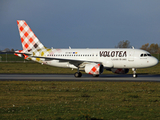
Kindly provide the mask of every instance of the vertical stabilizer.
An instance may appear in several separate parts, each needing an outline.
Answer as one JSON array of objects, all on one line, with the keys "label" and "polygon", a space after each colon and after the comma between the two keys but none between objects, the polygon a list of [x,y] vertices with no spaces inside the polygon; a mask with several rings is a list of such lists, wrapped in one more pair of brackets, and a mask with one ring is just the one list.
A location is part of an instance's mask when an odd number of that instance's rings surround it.
[{"label": "vertical stabilizer", "polygon": [[17,20],[17,23],[18,27],[21,40],[23,49],[24,50],[29,52],[33,50],[33,51],[36,50],[45,48],[43,45],[36,36],[24,20]]}]

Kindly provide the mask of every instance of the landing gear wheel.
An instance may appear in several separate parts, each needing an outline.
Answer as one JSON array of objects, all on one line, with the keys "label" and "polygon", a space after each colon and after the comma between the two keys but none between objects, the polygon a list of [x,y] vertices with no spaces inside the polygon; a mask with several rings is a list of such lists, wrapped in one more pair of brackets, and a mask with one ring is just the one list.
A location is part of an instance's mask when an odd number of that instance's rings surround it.
[{"label": "landing gear wheel", "polygon": [[135,68],[132,68],[133,74],[133,78],[136,78],[137,77],[136,70]]},{"label": "landing gear wheel", "polygon": [[133,78],[136,78],[137,76],[137,74],[133,74]]},{"label": "landing gear wheel", "polygon": [[80,72],[77,72],[73,75],[77,78],[82,76],[82,73]]}]

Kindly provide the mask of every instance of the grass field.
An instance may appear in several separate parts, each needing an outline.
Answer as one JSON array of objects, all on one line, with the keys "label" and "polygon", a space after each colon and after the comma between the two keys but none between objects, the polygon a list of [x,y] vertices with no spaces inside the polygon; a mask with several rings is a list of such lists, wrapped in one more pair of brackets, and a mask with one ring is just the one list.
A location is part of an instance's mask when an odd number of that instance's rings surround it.
[{"label": "grass field", "polygon": [[8,54],[0,54],[0,61],[4,62],[9,61],[24,61],[24,58],[18,57],[13,54],[10,54],[6,53]]},{"label": "grass field", "polygon": [[[0,81],[0,119],[7,120],[5,119],[26,120],[50,120],[48,119],[60,120],[64,119],[69,120],[97,120],[99,119],[104,120],[108,119],[112,120],[117,119],[153,119],[157,120],[160,119],[160,83],[152,82],[92,82],[94,81],[86,82],[71,82],[47,81],[49,82],[41,81]],[[4,62],[0,64],[0,73],[35,73],[58,74],[73,74],[77,70],[66,69],[48,66],[32,62],[20,63],[10,63]],[[160,63],[157,66],[149,68],[143,69],[138,69],[137,72],[139,74],[160,74]],[[113,73],[105,70],[104,74],[111,74]],[[132,70],[128,73],[132,75]]]},{"label": "grass field", "polygon": [[[25,62],[27,63],[21,62],[0,62],[0,73],[37,73],[42,74],[40,73],[49,74],[73,74],[78,70],[72,70],[68,68],[60,68],[51,66],[43,65],[40,64],[35,62]],[[160,62],[159,64],[153,67],[149,68],[141,69],[137,69],[137,74],[160,74]],[[105,69],[103,74],[114,74],[111,72],[106,70]],[[132,74],[133,73],[131,69],[128,74]],[[83,73],[84,75],[84,72]]]},{"label": "grass field", "polygon": [[76,120],[83,120],[90,119],[94,120],[99,119],[144,119],[149,120],[153,119],[160,120],[160,84],[152,82],[90,82],[54,82],[32,81],[0,81],[0,118],[5,120],[8,119],[23,119],[27,120],[34,119],[32,120],[54,119],[61,120],[59,119]]}]

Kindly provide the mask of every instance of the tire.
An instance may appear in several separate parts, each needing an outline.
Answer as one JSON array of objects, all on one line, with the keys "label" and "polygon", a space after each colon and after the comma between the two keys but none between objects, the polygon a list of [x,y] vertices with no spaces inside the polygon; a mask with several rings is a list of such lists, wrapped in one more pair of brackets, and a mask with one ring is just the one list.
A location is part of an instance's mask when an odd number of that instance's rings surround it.
[{"label": "tire", "polygon": [[137,74],[135,74],[134,73],[133,78],[136,78],[137,76]]},{"label": "tire", "polygon": [[77,72],[73,75],[77,78],[82,76],[82,73],[80,72]]}]

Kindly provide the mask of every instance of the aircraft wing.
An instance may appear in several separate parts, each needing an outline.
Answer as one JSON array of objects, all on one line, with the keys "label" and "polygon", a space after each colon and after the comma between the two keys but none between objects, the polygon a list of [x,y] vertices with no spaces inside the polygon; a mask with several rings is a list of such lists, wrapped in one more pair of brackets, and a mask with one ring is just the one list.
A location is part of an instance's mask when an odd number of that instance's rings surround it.
[{"label": "aircraft wing", "polygon": [[42,58],[46,60],[46,61],[55,60],[59,60],[59,62],[70,62],[68,63],[73,64],[77,67],[78,67],[83,63],[94,63],[92,62],[97,63],[102,63],[100,62],[91,61],[83,60],[79,60],[71,59],[57,58],[44,57],[36,56],[29,56],[31,57],[38,58]]}]

